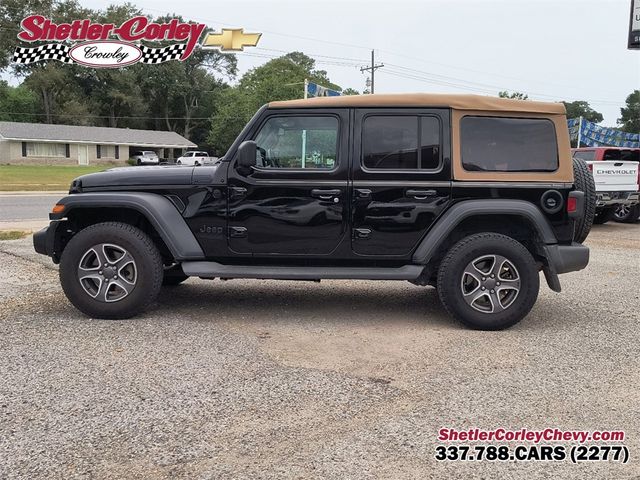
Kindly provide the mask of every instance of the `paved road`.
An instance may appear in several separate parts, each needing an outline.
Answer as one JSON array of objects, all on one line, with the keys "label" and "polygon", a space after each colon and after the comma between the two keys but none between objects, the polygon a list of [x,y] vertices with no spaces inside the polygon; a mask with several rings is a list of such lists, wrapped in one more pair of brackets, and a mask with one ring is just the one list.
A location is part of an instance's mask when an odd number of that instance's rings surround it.
[{"label": "paved road", "polygon": [[[562,276],[563,293],[557,294],[543,286],[537,303],[525,321],[504,332],[480,332],[463,329],[446,316],[433,289],[413,286],[406,282],[349,282],[204,281],[196,278],[164,291],[156,305],[144,315],[125,321],[91,320],[77,312],[62,295],[55,268],[45,257],[35,257],[28,239],[0,243],[0,479],[98,478],[155,479],[180,478],[227,479],[440,479],[459,478],[534,479],[640,478],[640,367],[640,225],[609,224],[595,227],[587,242],[593,250],[589,269]],[[433,457],[438,429],[442,427],[604,429],[625,430],[632,460],[626,466],[616,462],[436,462]]]},{"label": "paved road", "polygon": [[5,194],[0,194],[0,222],[15,221],[36,220],[47,219],[52,207],[63,195],[59,193],[55,194],[25,194],[21,195]]}]

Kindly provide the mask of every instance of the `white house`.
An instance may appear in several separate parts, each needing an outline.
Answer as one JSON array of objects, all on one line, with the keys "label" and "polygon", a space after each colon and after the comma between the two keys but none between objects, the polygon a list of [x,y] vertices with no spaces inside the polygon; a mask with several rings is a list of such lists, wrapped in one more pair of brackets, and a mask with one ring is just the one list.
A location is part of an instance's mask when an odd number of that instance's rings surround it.
[{"label": "white house", "polygon": [[121,128],[97,127],[11,122],[0,122],[0,164],[47,164],[76,165],[124,163],[135,150],[154,150],[160,158],[176,158],[185,149],[198,146],[174,131],[162,131]]}]

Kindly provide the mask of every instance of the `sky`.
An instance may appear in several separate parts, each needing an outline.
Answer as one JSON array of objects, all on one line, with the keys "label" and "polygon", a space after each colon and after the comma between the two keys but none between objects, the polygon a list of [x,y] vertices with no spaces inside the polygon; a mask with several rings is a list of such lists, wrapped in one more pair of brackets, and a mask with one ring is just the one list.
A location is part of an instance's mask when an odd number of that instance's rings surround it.
[{"label": "sky", "polygon": [[[361,91],[365,88],[366,74],[360,72],[360,67],[370,65],[371,49],[375,50],[376,63],[385,64],[375,74],[375,93],[406,92],[458,92],[496,95],[499,90],[522,91],[532,99],[559,101],[585,100],[604,115],[604,125],[615,125],[626,97],[635,89],[640,89],[640,50],[626,50],[631,0],[520,0],[498,1],[469,0],[431,1],[372,1],[344,0],[339,2],[310,0],[217,1],[213,0],[130,0],[146,13],[154,16],[172,13],[203,23],[216,30],[225,27],[243,27],[246,31],[263,33],[259,46],[238,54],[240,74],[288,51],[301,51],[315,58],[319,69],[327,70],[330,80],[344,88],[351,87]],[[83,6],[101,10],[112,3],[125,3],[119,0],[80,0]]]}]

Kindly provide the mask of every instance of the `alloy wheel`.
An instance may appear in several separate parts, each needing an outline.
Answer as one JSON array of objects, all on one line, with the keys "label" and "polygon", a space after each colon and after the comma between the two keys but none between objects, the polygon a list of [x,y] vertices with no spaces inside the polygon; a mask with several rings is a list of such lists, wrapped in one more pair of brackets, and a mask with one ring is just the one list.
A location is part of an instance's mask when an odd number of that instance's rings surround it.
[{"label": "alloy wheel", "polygon": [[513,262],[501,255],[484,255],[469,262],[463,272],[461,280],[461,290],[465,302],[474,309],[483,313],[497,313],[505,310],[512,305],[520,292],[521,284],[520,276]]},{"label": "alloy wheel", "polygon": [[107,303],[120,301],[126,297],[132,292],[136,285],[138,273],[136,263],[132,255],[124,248],[118,245],[109,243],[101,243],[89,248],[81,258],[77,271],[77,277],[85,293],[96,300]]}]

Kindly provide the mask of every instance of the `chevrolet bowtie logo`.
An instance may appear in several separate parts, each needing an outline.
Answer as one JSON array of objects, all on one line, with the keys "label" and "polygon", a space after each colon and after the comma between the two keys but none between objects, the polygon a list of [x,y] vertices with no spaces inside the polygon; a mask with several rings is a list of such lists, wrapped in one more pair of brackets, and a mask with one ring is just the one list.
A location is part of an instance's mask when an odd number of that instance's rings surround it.
[{"label": "chevrolet bowtie logo", "polygon": [[210,33],[204,38],[203,47],[219,47],[221,51],[242,51],[244,46],[256,46],[261,36],[261,33],[245,33],[242,28],[239,29],[224,29],[219,33]]}]

